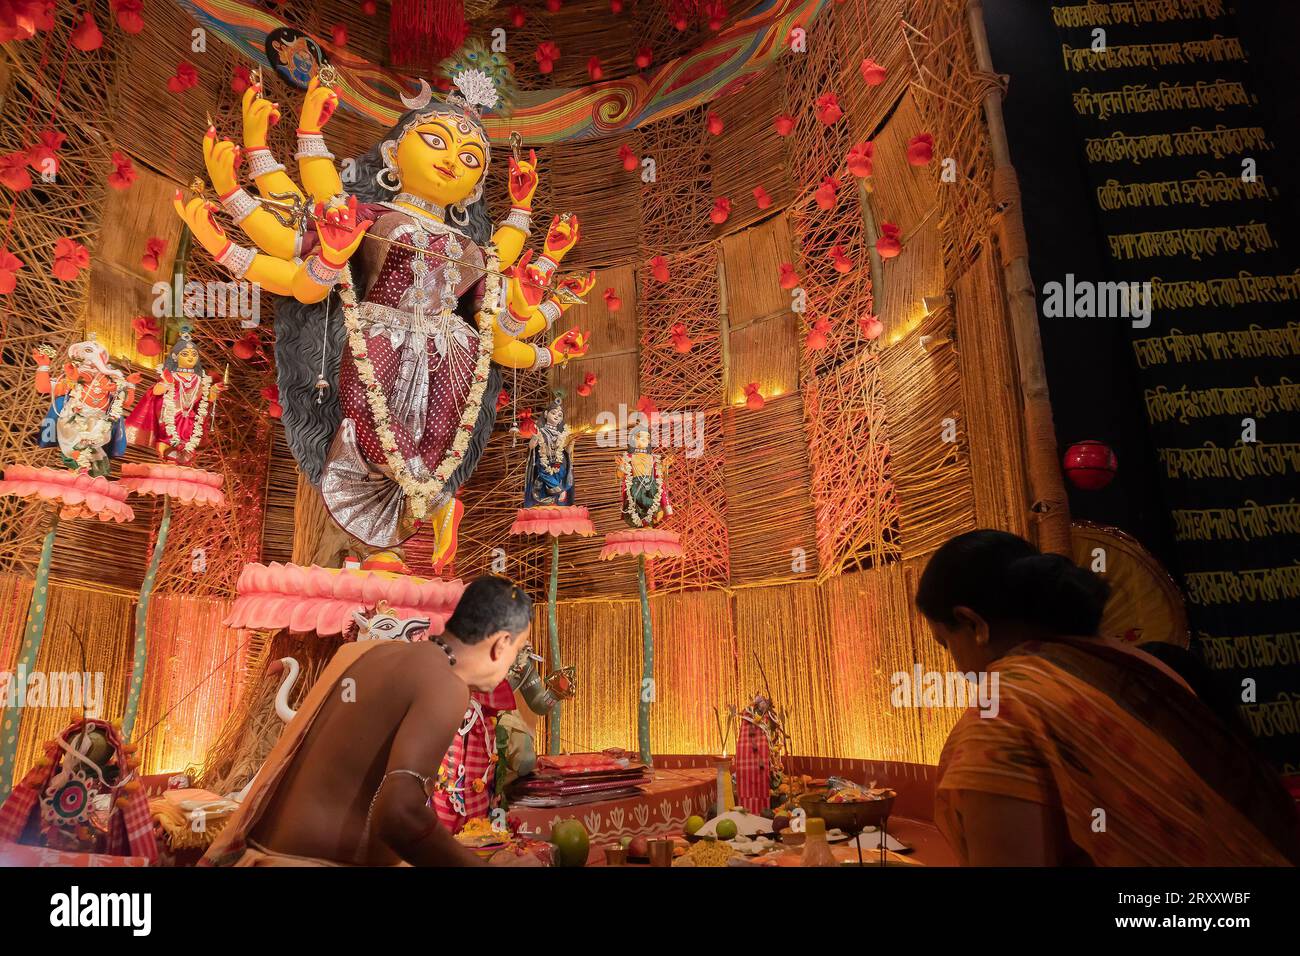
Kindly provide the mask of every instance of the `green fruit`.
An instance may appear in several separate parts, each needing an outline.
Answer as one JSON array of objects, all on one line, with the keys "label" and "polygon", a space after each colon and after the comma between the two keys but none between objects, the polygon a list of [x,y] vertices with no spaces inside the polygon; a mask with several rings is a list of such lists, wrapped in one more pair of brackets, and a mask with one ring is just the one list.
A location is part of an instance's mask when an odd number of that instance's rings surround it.
[{"label": "green fruit", "polygon": [[705,823],[704,819],[698,815],[693,815],[686,820],[684,830],[685,834],[690,835],[694,835]]},{"label": "green fruit", "polygon": [[556,847],[559,864],[566,867],[578,867],[585,866],[589,853],[589,836],[583,824],[574,818],[557,823],[551,830],[550,842]]},{"label": "green fruit", "polygon": [[624,836],[619,840],[621,848],[628,848],[632,842],[633,837],[629,836]]},{"label": "green fruit", "polygon": [[736,823],[730,819],[723,819],[718,822],[715,829],[718,840],[731,840],[737,836],[738,830]]}]

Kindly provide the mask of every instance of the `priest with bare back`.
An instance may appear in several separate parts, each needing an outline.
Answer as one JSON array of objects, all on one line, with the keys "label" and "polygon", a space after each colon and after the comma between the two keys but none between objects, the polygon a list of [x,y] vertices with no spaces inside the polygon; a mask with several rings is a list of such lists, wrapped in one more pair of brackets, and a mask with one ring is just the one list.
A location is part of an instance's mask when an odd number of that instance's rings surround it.
[{"label": "priest with bare back", "polygon": [[475,579],[466,588],[443,634],[426,641],[361,641],[343,645],[312,688],[292,722],[285,729],[239,809],[205,854],[201,866],[305,866],[476,865],[480,861],[442,826],[428,800],[439,785],[437,770],[463,719],[472,690],[490,691],[499,685],[529,638],[532,598],[506,578],[488,576]]}]

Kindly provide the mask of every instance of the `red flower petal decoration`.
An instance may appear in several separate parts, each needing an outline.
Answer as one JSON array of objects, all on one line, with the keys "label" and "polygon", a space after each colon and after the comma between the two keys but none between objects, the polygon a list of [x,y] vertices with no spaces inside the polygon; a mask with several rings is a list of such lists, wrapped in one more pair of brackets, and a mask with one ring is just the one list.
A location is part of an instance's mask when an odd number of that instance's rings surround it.
[{"label": "red flower petal decoration", "polygon": [[520,411],[517,417],[518,436],[527,438],[537,434],[537,425],[533,418],[533,414],[531,409],[525,409]]},{"label": "red flower petal decoration", "polygon": [[729,216],[731,209],[731,203],[729,199],[725,197],[721,197],[716,200],[713,208],[710,213],[710,220],[716,224],[721,224],[725,222]]},{"label": "red flower petal decoration", "polygon": [[671,328],[670,333],[670,337],[674,350],[680,353],[684,354],[689,352],[695,341],[689,337],[686,327],[683,323],[677,322]]},{"label": "red flower petal decoration", "polygon": [[196,68],[190,63],[183,61],[178,63],[174,75],[168,79],[167,85],[170,92],[178,94],[187,90],[197,85],[198,77]]},{"label": "red flower petal decoration", "polygon": [[587,70],[592,81],[600,81],[603,77],[603,70],[600,59],[596,56],[592,56],[589,60],[587,66]]},{"label": "red flower petal decoration", "polygon": [[377,4],[376,0],[363,0],[360,8],[362,13],[366,16],[375,16],[377,13]]},{"label": "red flower petal decoration", "polygon": [[837,191],[840,185],[838,181],[832,177],[826,176],[814,194],[817,205],[824,210],[830,210],[835,206],[837,198]]},{"label": "red flower petal decoration", "polygon": [[796,118],[792,115],[783,113],[775,117],[773,121],[773,127],[778,135],[783,137],[791,134],[796,124]]},{"label": "red flower petal decoration", "polygon": [[233,344],[232,351],[235,357],[244,361],[252,360],[261,350],[261,344],[256,332],[249,332]]},{"label": "red flower petal decoration", "polygon": [[155,271],[159,268],[161,256],[165,249],[165,240],[160,237],[151,237],[147,240],[145,251],[141,261],[142,267],[150,271]]},{"label": "red flower petal decoration", "polygon": [[713,111],[709,111],[706,117],[706,127],[709,133],[713,135],[719,135],[723,132],[724,124],[722,117]]},{"label": "red flower petal decoration", "polygon": [[707,18],[707,25],[711,31],[716,32],[720,30],[724,24],[728,12],[724,0],[713,0],[705,5],[705,14]]},{"label": "red flower petal decoration", "polygon": [[622,13],[624,8],[624,0],[611,0],[610,7],[611,13],[616,15]]},{"label": "red flower petal decoration", "polygon": [[237,64],[233,71],[231,82],[231,88],[233,92],[241,94],[246,91],[251,83],[251,74],[247,67],[242,64]]},{"label": "red flower petal decoration", "polygon": [[863,178],[871,176],[873,171],[874,143],[867,141],[856,144],[850,148],[846,158],[847,167],[850,173],[856,177]]},{"label": "red flower petal decoration", "polygon": [[545,6],[549,13],[558,13],[562,7],[562,0],[546,0]]},{"label": "red flower petal decoration", "polygon": [[638,69],[644,70],[652,64],[653,60],[653,49],[649,46],[641,46],[638,50],[634,58],[634,63]]},{"label": "red flower petal decoration", "polygon": [[759,390],[758,384],[752,382],[744,385],[744,391],[746,398],[746,407],[751,410],[761,410],[765,405],[765,400]]},{"label": "red flower petal decoration", "polygon": [[158,336],[162,330],[158,322],[151,316],[142,314],[134,318],[131,323],[132,330],[137,337],[148,335]]},{"label": "red flower petal decoration", "polygon": [[671,23],[678,32],[683,32],[689,27],[689,21],[685,16],[679,15]]},{"label": "red flower petal decoration", "polygon": [[794,289],[799,283],[799,279],[795,271],[793,264],[788,262],[782,262],[779,268],[779,283],[782,289],[789,290]]},{"label": "red flower petal decoration", "polygon": [[636,170],[639,164],[639,158],[629,145],[623,144],[620,148],[618,154],[625,171],[632,171]]},{"label": "red flower petal decoration", "polygon": [[55,246],[55,255],[51,271],[54,277],[63,281],[75,281],[83,270],[89,266],[89,253],[85,246],[79,242],[65,237],[58,240]]},{"label": "red flower petal decoration", "polygon": [[869,86],[877,86],[883,83],[886,77],[886,72],[885,68],[870,58],[864,58],[860,65],[860,72],[865,83]]},{"label": "red flower petal decoration", "polygon": [[7,295],[13,292],[16,285],[16,277],[18,270],[24,268],[25,263],[6,249],[0,249],[0,295]]},{"label": "red flower petal decoration", "polygon": [[654,400],[645,396],[640,396],[637,402],[637,410],[647,417],[652,417],[658,414],[658,408]]},{"label": "red flower petal decoration", "polygon": [[545,74],[552,72],[555,63],[560,57],[559,47],[553,41],[544,41],[538,45],[534,55],[539,67],[539,71]]},{"label": "red flower petal decoration", "polygon": [[665,257],[661,255],[657,255],[651,259],[648,263],[651,269],[652,274],[657,281],[664,282],[669,281],[670,275],[668,265]]},{"label": "red flower petal decoration", "polygon": [[137,174],[130,159],[123,152],[115,151],[110,155],[116,169],[108,175],[108,184],[115,189],[124,190],[130,187],[136,178]]},{"label": "red flower petal decoration", "polygon": [[753,194],[759,209],[766,209],[771,205],[772,199],[761,185],[753,189]]},{"label": "red flower petal decoration", "polygon": [[857,321],[863,337],[869,340],[874,340],[878,338],[883,331],[883,325],[877,317],[875,315],[858,318]]},{"label": "red flower petal decoration", "polygon": [[524,27],[526,20],[526,14],[522,7],[516,5],[510,7],[508,11],[510,19],[511,25],[516,28]]},{"label": "red flower petal decoration", "polygon": [[499,412],[509,404],[511,396],[508,390],[502,389],[498,394],[496,401],[496,410]]},{"label": "red flower petal decoration", "polygon": [[814,321],[806,338],[806,346],[811,351],[817,351],[826,347],[829,342],[830,321],[824,318]]},{"label": "red flower petal decoration", "polygon": [[607,287],[604,291],[603,295],[606,306],[608,312],[613,313],[617,312],[621,307],[622,303],[620,298],[612,287]]},{"label": "red flower petal decoration", "polygon": [[819,97],[816,102],[816,110],[818,118],[824,125],[833,125],[842,117],[843,112],[838,103],[837,95],[833,92],[828,92]]},{"label": "red flower petal decoration", "polygon": [[15,192],[21,192],[31,188],[32,180],[28,170],[29,154],[28,150],[22,150],[0,156],[0,182]]},{"label": "red flower petal decoration", "polygon": [[144,29],[143,10],[143,3],[139,0],[112,0],[110,6],[115,15],[118,26],[127,34],[138,34]]},{"label": "red flower petal decoration", "polygon": [[338,47],[346,47],[348,40],[348,34],[345,26],[342,23],[334,25],[331,29],[331,36],[333,44]]},{"label": "red flower petal decoration", "polygon": [[70,38],[73,46],[84,52],[90,52],[100,48],[103,43],[103,37],[95,21],[93,14],[88,9],[80,24],[73,30]]},{"label": "red flower petal decoration", "polygon": [[931,134],[923,133],[910,138],[907,148],[907,156],[910,164],[916,166],[928,165],[933,157],[933,138]]},{"label": "red flower petal decoration", "polygon": [[900,254],[901,250],[900,227],[892,223],[885,222],[881,224],[881,236],[876,243],[876,249],[883,259],[893,258]]},{"label": "red flower petal decoration", "polygon": [[594,386],[598,380],[597,376],[591,372],[587,372],[582,383],[575,389],[580,396],[586,397],[591,395]]},{"label": "red flower petal decoration", "polygon": [[59,167],[57,152],[61,147],[66,139],[66,135],[52,129],[45,129],[39,135],[39,142],[31,147],[27,153],[27,162],[31,169],[41,174],[49,173],[56,174]]},{"label": "red flower petal decoration", "polygon": [[834,267],[839,273],[847,273],[853,269],[854,263],[852,259],[848,257],[842,245],[836,244],[829,253]]}]

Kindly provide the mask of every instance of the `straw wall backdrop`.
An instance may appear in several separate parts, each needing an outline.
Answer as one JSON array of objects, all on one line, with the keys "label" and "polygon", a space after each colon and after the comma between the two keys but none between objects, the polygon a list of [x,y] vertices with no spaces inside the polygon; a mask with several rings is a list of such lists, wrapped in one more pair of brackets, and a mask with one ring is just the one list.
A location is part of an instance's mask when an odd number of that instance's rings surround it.
[{"label": "straw wall backdrop", "polygon": [[[975,71],[960,4],[931,0],[850,0],[828,6],[808,33],[807,53],[787,53],[766,75],[712,103],[615,137],[540,148],[536,225],[567,209],[581,217],[583,238],[564,266],[596,270],[596,289],[562,321],[594,333],[590,354],[548,374],[507,373],[511,401],[463,498],[466,508],[455,572],[466,577],[493,570],[495,560],[540,598],[549,572],[550,543],[508,537],[521,492],[525,448],[507,430],[523,408],[538,409],[561,387],[572,426],[617,420],[644,399],[701,425],[699,455],[675,447],[668,481],[685,558],[651,565],[658,685],[651,744],[657,752],[716,750],[713,707],[741,702],[761,687],[756,652],[801,752],[932,762],[953,715],[888,707],[890,674],[945,665],[909,601],[926,555],[951,534],[982,524],[1031,533],[1017,374],[996,247],[987,142],[979,102],[991,79]],[[209,113],[223,136],[239,137],[239,98],[229,84],[239,59],[217,42],[201,55],[189,50],[190,21],[173,3],[145,0],[146,33],[125,38],[99,6],[106,47],[90,55],[67,48],[68,10],[47,51],[36,42],[5,47],[0,153],[26,147],[30,131],[52,122],[69,134],[59,188],[11,194],[8,248],[27,262],[14,294],[0,299],[5,324],[0,383],[6,402],[0,448],[5,462],[42,460],[28,441],[46,406],[30,389],[30,345],[95,328],[121,363],[157,364],[135,353],[130,325],[177,248],[169,192],[203,173],[200,139]],[[226,753],[248,708],[231,695],[258,682],[268,649],[244,647],[218,624],[240,566],[249,559],[335,563],[349,547],[297,470],[259,392],[275,380],[269,360],[271,296],[264,297],[260,356],[235,362],[229,348],[247,331],[228,319],[203,324],[209,368],[231,363],[232,385],[202,464],[226,473],[230,509],[205,516],[177,513],[149,627],[154,647],[140,727],[163,718],[172,732],[146,747],[150,769],[175,769],[196,757],[220,725]],[[561,541],[559,630],[564,661],[578,666],[581,695],[565,709],[565,734],[573,747],[632,746],[641,658],[634,565],[598,561],[601,535]],[[613,20],[605,0],[568,0],[557,15],[527,0],[525,26],[507,32],[524,89],[583,84],[593,54],[609,76],[630,75],[637,46],[653,45],[657,62],[694,48],[708,28],[673,29],[661,3],[640,2]],[[157,506],[141,500],[132,526],[61,529],[54,580],[112,588],[81,607],[96,623],[95,654],[125,682],[132,606],[158,520]],[[352,52],[385,61],[387,3],[367,22],[349,0],[289,0],[276,10],[317,37],[345,22]],[[577,495],[602,533],[620,528],[614,433],[585,435],[576,445]],[[0,569],[30,573],[41,515],[0,501]],[[93,268],[76,283],[53,281],[46,268],[55,239],[80,236],[94,252]],[[361,155],[386,133],[345,113],[332,118],[326,138],[339,158]],[[293,115],[302,95],[268,74],[268,93],[287,109],[271,145],[292,166]],[[0,652],[21,623],[22,581],[0,576]],[[77,606],[62,590],[42,656],[70,660],[64,625]],[[140,176],[128,193],[103,188],[113,148],[130,155]],[[865,139],[875,142],[875,174],[861,182],[846,169],[846,152]],[[900,226],[903,254],[883,261],[874,249],[883,222]],[[197,66],[199,85],[178,97],[165,82],[182,60]],[[541,76],[530,53],[544,39],[562,47],[554,75]],[[921,132],[934,136],[934,163],[908,165],[907,142]],[[156,276],[139,265],[148,236],[164,237],[167,250]],[[621,167],[622,145],[655,162],[652,182]],[[831,126],[818,122],[815,100],[836,92],[845,116]],[[503,214],[506,162],[490,169],[487,195]],[[429,539],[419,536],[406,549],[409,564],[428,574]],[[865,56],[886,67],[885,83],[869,88],[858,71]],[[777,280],[783,263],[795,268],[806,309]],[[23,731],[32,745],[59,728],[50,714]],[[776,136],[771,121],[780,112],[797,117],[792,135]],[[506,19],[501,5],[474,21],[480,34]],[[220,276],[200,251],[192,262],[196,278]],[[725,223],[713,224],[708,212],[721,197],[732,203]],[[826,176],[837,186],[830,209],[817,200]],[[957,182],[942,182],[940,160],[955,158]],[[663,255],[671,278],[655,280],[649,261]],[[828,330],[822,349],[806,343],[815,322]],[[855,265],[845,274],[833,268],[836,245]],[[766,401],[757,411],[744,405],[751,382]],[[193,573],[193,548],[204,548],[209,571]],[[885,327],[879,339],[865,337],[872,316]],[[589,374],[597,379],[588,398],[575,393]],[[682,330],[693,342],[684,354],[672,340]],[[753,5],[730,3],[729,24]],[[707,130],[709,112],[723,120],[720,135]],[[756,186],[772,199],[760,210]]]}]

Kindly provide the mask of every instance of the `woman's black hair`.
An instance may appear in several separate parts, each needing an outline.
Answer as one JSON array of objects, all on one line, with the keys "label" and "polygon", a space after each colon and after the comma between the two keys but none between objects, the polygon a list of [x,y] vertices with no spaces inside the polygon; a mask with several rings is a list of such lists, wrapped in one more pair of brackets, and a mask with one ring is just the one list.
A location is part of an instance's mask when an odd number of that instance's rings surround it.
[{"label": "woman's black hair", "polygon": [[917,588],[916,605],[927,618],[944,624],[956,624],[955,607],[966,606],[991,623],[1020,622],[1060,636],[1095,636],[1110,589],[1102,579],[1062,556],[1040,553],[1032,544],[1010,533],[983,528],[953,537],[937,550],[927,564]]},{"label": "woman's black hair", "polygon": [[[305,477],[319,487],[325,457],[343,416],[336,387],[321,395],[315,385],[323,365],[326,380],[337,383],[342,350],[346,338],[341,304],[333,291],[322,303],[304,304],[289,296],[278,298],[275,310],[275,357],[280,404],[287,442]],[[345,190],[360,203],[376,203],[393,199],[396,193],[381,188],[375,177],[386,166],[380,149],[384,141],[400,138],[406,125],[418,115],[452,109],[436,103],[403,114],[380,142],[355,161],[350,182],[344,184]],[[500,388],[500,373],[493,367],[474,441],[445,491],[452,494],[475,465],[477,454],[487,439],[480,426],[486,421],[487,433],[495,421],[495,400]],[[468,223],[458,227],[481,247],[491,239],[493,230],[485,196],[467,207]],[[359,291],[368,288],[362,255],[350,259],[354,285]],[[456,311],[470,323],[474,322],[468,292]],[[329,323],[327,334],[324,325],[328,309]]]}]

